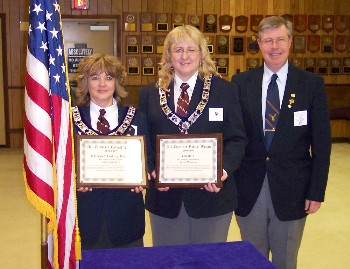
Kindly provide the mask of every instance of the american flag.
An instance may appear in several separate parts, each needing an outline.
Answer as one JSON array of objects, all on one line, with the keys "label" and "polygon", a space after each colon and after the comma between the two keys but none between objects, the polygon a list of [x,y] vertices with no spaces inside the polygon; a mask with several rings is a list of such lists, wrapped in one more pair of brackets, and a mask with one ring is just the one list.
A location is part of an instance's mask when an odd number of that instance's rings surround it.
[{"label": "american flag", "polygon": [[76,208],[74,173],[74,163],[72,145],[72,136],[69,87],[66,70],[64,52],[60,8],[58,1],[48,0],[31,0],[29,8],[29,24],[26,66],[25,108],[24,125],[24,175],[27,196],[30,203],[42,214],[47,217],[48,245],[48,268],[76,268],[75,243]]}]

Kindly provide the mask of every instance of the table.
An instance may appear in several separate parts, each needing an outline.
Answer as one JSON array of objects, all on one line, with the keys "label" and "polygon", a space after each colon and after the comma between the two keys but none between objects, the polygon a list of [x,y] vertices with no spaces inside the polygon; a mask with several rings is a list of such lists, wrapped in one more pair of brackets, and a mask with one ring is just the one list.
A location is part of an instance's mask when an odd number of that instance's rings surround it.
[{"label": "table", "polygon": [[276,267],[265,257],[248,241],[238,241],[236,242],[217,243],[190,245],[166,246],[135,248],[123,248],[96,250],[83,250],[82,255],[82,260],[80,263],[80,269],[137,269],[141,268],[150,269],[192,269],[196,268],[201,269],[223,269],[228,268],[251,269],[276,269]]}]

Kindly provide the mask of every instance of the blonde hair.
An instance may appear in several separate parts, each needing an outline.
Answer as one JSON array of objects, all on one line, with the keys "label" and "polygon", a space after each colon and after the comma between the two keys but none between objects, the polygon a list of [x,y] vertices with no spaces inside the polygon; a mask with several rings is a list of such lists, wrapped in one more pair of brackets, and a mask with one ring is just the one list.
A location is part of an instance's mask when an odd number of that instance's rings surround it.
[{"label": "blonde hair", "polygon": [[172,51],[174,47],[177,43],[189,40],[191,40],[198,46],[202,56],[198,72],[200,78],[202,79],[211,73],[220,76],[216,69],[215,62],[211,58],[210,54],[207,47],[207,43],[204,37],[200,31],[195,27],[188,25],[175,27],[166,37],[164,43],[164,49],[160,64],[160,69],[158,73],[159,78],[157,82],[157,86],[163,90],[167,90],[168,86],[173,79],[175,74],[172,66],[171,57]]},{"label": "blonde hair", "polygon": [[120,103],[121,99],[127,96],[127,93],[123,86],[123,81],[126,76],[126,72],[125,68],[122,64],[116,57],[111,55],[97,54],[93,54],[83,58],[81,62],[78,65],[76,76],[77,88],[75,93],[76,97],[76,105],[81,106],[86,105],[90,100],[90,96],[88,88],[88,77],[102,73],[100,72],[104,72],[109,75],[116,79],[116,85],[115,91],[113,97]]}]

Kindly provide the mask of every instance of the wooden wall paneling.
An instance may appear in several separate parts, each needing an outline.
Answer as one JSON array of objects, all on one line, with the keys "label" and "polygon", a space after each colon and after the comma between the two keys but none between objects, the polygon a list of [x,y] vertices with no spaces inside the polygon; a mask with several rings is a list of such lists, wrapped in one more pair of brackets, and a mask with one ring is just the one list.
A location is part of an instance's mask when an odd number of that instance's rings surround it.
[{"label": "wooden wall paneling", "polygon": [[187,12],[186,7],[187,9],[187,4],[186,2],[188,1],[178,0],[173,0],[173,13],[185,13]]},{"label": "wooden wall paneling", "polygon": [[121,0],[112,0],[111,13],[113,15],[121,15],[123,10],[123,1]]},{"label": "wooden wall paneling", "polygon": [[345,14],[350,15],[350,1],[337,1],[337,3],[335,5],[335,13],[338,14],[347,15]]},{"label": "wooden wall paneling", "polygon": [[173,1],[171,0],[163,0],[163,12],[166,13],[172,13],[173,11]]},{"label": "wooden wall paneling", "polygon": [[[20,67],[25,67],[26,65],[27,46],[28,40],[28,32],[26,31],[21,31],[20,33],[19,31],[20,37],[20,63]],[[29,4],[27,5],[21,5],[20,8],[20,21],[23,22],[28,22],[29,18],[29,14],[28,10]],[[26,69],[24,68],[20,68],[20,84],[18,85],[24,85],[25,83],[25,79]]]},{"label": "wooden wall paneling", "polygon": [[[289,0],[290,5],[289,8],[289,12],[287,12],[285,13],[292,14],[299,14],[299,1],[301,0]],[[301,2],[303,2],[302,0]]]},{"label": "wooden wall paneling", "polygon": [[10,130],[13,129],[23,128],[23,122],[24,102],[24,87],[13,87],[8,90],[9,110],[9,126]]},{"label": "wooden wall paneling", "polygon": [[112,1],[114,0],[98,0],[98,15],[111,15],[112,5]]},{"label": "wooden wall paneling", "polygon": [[280,1],[276,0],[274,3],[277,5],[279,5],[280,9],[279,8],[280,12],[278,15],[289,14],[290,14],[290,9],[291,11],[290,5],[291,7],[290,1]]},{"label": "wooden wall paneling", "polygon": [[[219,16],[223,14],[228,14],[226,13],[221,13],[223,12],[227,12],[221,9],[221,0],[213,0],[214,4],[214,13],[218,15],[218,19],[219,17]],[[218,25],[218,31],[219,29],[219,23]]]},{"label": "wooden wall paneling", "polygon": [[[141,10],[139,11],[144,12],[151,12],[151,10],[150,11],[149,9],[148,11],[148,6],[150,6],[150,8],[151,9],[152,6],[153,6],[152,4],[152,0],[148,0],[144,0],[142,1],[141,2]],[[134,1],[130,0],[128,0],[132,2],[128,2],[131,3]],[[149,3],[149,1],[150,1],[150,5],[147,3]]]},{"label": "wooden wall paneling", "polygon": [[[98,10],[98,2],[101,0],[90,0],[89,2],[89,6],[88,15],[99,15]],[[70,0],[69,0],[67,1],[72,1]],[[74,12],[71,13],[74,14]]]},{"label": "wooden wall paneling", "polygon": [[23,131],[19,130],[18,132],[10,132],[10,148],[22,148],[23,146]]},{"label": "wooden wall paneling", "polygon": [[9,85],[17,85],[15,86],[21,85],[20,72],[21,67],[20,64],[20,52],[19,54],[18,49],[20,42],[20,33],[19,28],[20,24],[19,23],[20,19],[19,15],[20,6],[20,2],[18,1],[13,1],[11,5],[10,6],[10,11],[11,15],[9,19],[10,29],[9,28],[9,33],[11,33],[10,46],[10,50],[9,52],[11,57],[11,61],[9,65],[9,70],[11,70],[11,72],[9,72],[10,81]]},{"label": "wooden wall paneling", "polygon": [[153,3],[154,7],[152,11],[152,12],[157,13],[165,13],[164,10],[164,6],[165,4],[163,3],[167,1],[164,0],[153,0]]},{"label": "wooden wall paneling", "polygon": [[203,14],[214,14],[215,12],[215,1],[211,0],[203,0],[202,3],[203,10]]},{"label": "wooden wall paneling", "polygon": [[146,8],[148,8],[144,6],[145,2],[147,5],[147,1],[135,0],[129,0],[128,6],[128,10],[126,11],[133,12],[141,12],[144,7],[144,9],[145,13],[147,11]]},{"label": "wooden wall paneling", "polygon": [[198,0],[196,1],[197,5],[196,10],[196,14],[200,15],[204,13],[203,10],[203,0]]},{"label": "wooden wall paneling", "polygon": [[186,17],[187,21],[188,21],[188,15],[192,14],[191,15],[197,14],[196,9],[197,11],[197,1],[186,1],[187,8],[186,6],[187,19]]},{"label": "wooden wall paneling", "polygon": [[72,15],[72,9],[71,0],[62,0],[59,2],[60,4],[61,15]]}]

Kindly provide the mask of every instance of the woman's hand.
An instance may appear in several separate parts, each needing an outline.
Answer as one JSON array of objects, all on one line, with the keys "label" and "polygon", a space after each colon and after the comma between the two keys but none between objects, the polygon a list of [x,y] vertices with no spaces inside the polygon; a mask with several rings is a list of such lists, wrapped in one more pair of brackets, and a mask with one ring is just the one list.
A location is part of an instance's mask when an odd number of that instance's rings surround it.
[{"label": "woman's hand", "polygon": [[[218,193],[218,192],[222,189],[218,187],[213,183],[208,183],[208,184],[204,186],[204,188],[206,191]],[[223,177],[222,175],[221,180],[222,182],[226,180],[228,176],[227,172],[224,169],[223,172]]]},{"label": "woman's hand", "polygon": [[86,192],[90,191],[91,193],[92,189],[92,188],[85,187],[81,187],[77,189],[77,191],[82,192]]}]

